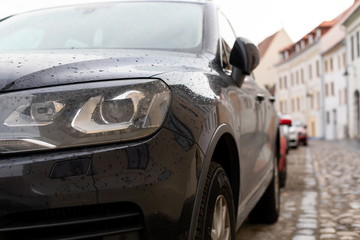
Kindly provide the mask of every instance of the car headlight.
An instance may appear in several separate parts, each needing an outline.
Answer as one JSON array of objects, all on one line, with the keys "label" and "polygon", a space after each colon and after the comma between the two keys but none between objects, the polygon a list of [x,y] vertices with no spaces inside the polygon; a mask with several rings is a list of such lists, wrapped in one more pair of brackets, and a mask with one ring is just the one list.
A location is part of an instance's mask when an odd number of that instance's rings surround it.
[{"label": "car headlight", "polygon": [[169,109],[171,96],[169,88],[161,80],[136,80],[106,81],[94,83],[78,84],[48,88],[0,94],[0,133],[0,153],[19,152],[46,149],[71,147],[133,140],[151,135],[162,125]]}]

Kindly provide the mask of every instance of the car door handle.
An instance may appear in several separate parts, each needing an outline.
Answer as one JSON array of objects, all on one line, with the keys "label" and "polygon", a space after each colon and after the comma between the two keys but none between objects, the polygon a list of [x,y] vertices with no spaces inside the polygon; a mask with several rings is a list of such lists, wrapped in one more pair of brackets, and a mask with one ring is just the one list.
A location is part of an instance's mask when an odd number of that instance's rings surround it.
[{"label": "car door handle", "polygon": [[262,102],[263,101],[265,97],[264,94],[258,94],[256,95],[256,99],[258,102]]}]

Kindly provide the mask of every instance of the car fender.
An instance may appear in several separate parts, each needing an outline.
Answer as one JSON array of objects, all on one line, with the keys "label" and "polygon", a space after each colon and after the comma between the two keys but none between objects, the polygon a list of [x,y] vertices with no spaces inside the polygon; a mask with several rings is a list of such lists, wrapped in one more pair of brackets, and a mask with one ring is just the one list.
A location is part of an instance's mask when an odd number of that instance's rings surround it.
[{"label": "car fender", "polygon": [[219,126],[214,132],[212,136],[208,145],[202,165],[197,187],[193,210],[191,220],[189,235],[188,239],[194,239],[196,231],[198,219],[198,215],[200,208],[203,192],[207,175],[212,158],[214,152],[218,142],[224,134],[229,134],[234,137],[233,130],[229,125],[224,123]]}]

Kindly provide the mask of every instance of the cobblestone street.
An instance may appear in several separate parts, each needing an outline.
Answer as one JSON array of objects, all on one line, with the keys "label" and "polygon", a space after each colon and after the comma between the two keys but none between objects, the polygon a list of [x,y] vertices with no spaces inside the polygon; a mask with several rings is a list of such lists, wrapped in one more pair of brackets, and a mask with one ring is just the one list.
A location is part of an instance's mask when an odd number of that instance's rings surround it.
[{"label": "cobblestone street", "polygon": [[311,141],[308,147],[300,147],[295,150],[290,150],[288,157],[288,172],[287,185],[282,191],[281,215],[277,224],[271,225],[256,225],[249,223],[245,223],[241,228],[237,235],[239,240],[351,240],[360,239],[360,144],[349,143],[342,141],[341,142]]}]

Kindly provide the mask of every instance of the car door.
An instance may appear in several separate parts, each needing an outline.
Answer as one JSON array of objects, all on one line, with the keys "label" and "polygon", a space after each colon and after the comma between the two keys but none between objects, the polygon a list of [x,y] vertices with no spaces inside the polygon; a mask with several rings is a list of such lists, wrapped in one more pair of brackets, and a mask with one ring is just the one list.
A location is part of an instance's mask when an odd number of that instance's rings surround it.
[{"label": "car door", "polygon": [[[266,119],[266,105],[264,92],[259,88],[251,77],[246,77],[246,78],[241,88],[246,92],[247,96],[244,100],[246,101],[246,111],[239,116],[241,125],[240,146],[240,160],[243,162],[241,172],[241,180],[243,184],[242,186],[241,193],[243,194],[242,199],[246,201],[254,194],[264,180],[266,174],[267,164],[268,163],[264,149],[266,148],[267,136],[265,131]],[[247,152],[251,151],[251,153]]]},{"label": "car door", "polygon": [[[266,107],[264,103],[265,97],[265,93],[256,84],[251,77],[247,77],[241,87],[232,88],[228,93],[229,97],[232,101],[236,122],[233,126],[236,130],[239,146],[240,170],[240,202],[247,202],[259,187],[265,175],[265,168],[266,162],[262,152],[265,142],[265,131],[264,124],[266,120]],[[221,40],[220,38],[220,51],[222,66],[224,73],[231,77],[232,66],[229,61],[231,49],[235,41],[236,37],[232,28],[225,16],[221,13],[218,13]]]},{"label": "car door", "polygon": [[257,123],[260,124],[256,127],[258,134],[257,139],[255,144],[259,152],[252,172],[254,178],[253,181],[257,183],[262,182],[262,180],[271,168],[272,162],[274,155],[274,147],[273,143],[275,142],[276,133],[277,119],[273,104],[274,99],[270,95],[268,91],[264,88],[259,86],[253,78],[249,76],[250,80],[246,82],[252,85],[253,90],[253,94],[256,102],[255,106],[255,110],[257,114]]}]

